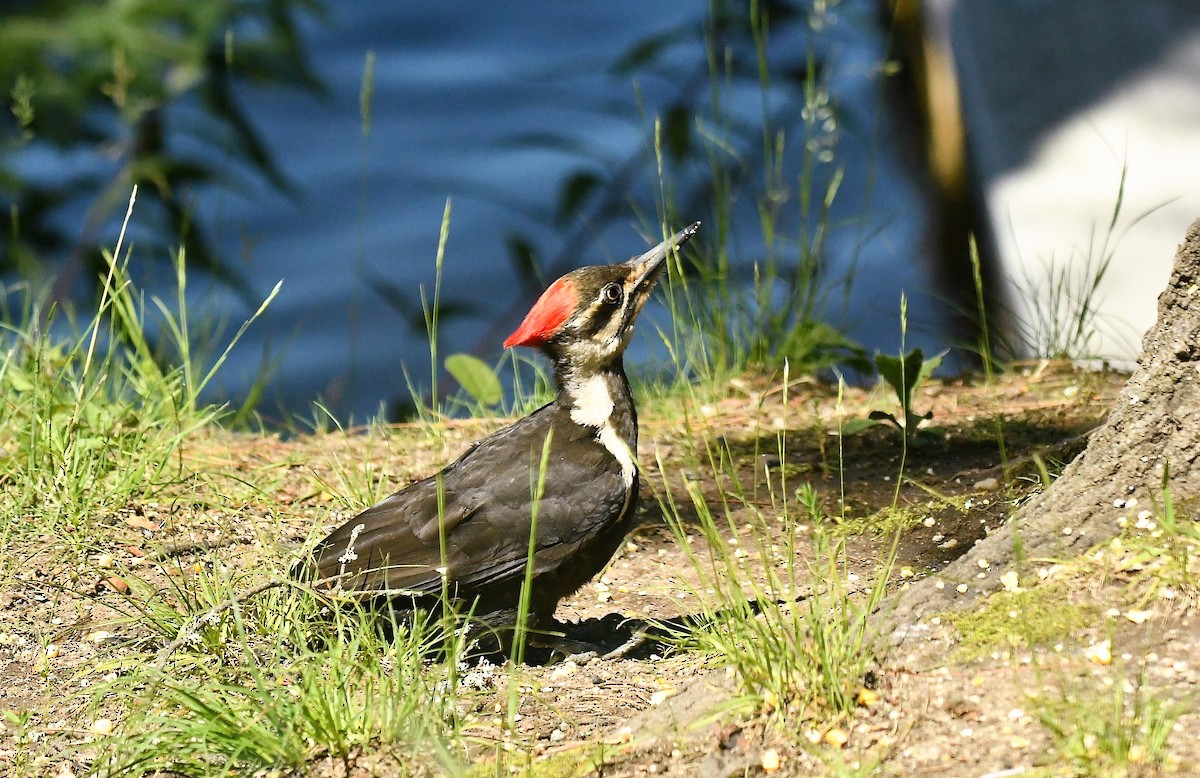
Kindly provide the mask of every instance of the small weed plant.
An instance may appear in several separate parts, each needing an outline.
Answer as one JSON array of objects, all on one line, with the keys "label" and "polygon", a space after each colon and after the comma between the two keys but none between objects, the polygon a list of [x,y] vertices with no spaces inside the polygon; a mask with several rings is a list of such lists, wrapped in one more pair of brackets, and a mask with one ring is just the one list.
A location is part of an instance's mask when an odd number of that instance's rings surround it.
[{"label": "small weed plant", "polygon": [[1171,465],[1164,462],[1159,490],[1152,508],[1131,509],[1128,515],[1120,519],[1125,531],[1109,545],[1107,558],[1119,574],[1128,575],[1143,604],[1164,600],[1171,600],[1186,608],[1193,608],[1200,600],[1200,529],[1200,515],[1194,501],[1187,501],[1182,509],[1177,505],[1170,488]]},{"label": "small weed plant", "polygon": [[131,622],[173,641],[155,655],[133,652],[109,665],[115,679],[96,688],[93,699],[98,712],[115,707],[128,711],[118,737],[107,739],[97,763],[99,774],[114,776],[160,772],[190,776],[300,769],[325,758],[342,764],[368,753],[406,774],[418,763],[448,764],[462,757],[446,750],[459,723],[455,705],[462,642],[452,617],[437,619],[419,614],[403,621],[387,610],[370,610],[354,600],[334,600],[291,581],[256,587],[247,597],[248,578],[215,563],[164,590],[134,579]]},{"label": "small weed plant", "polygon": [[[921,349],[916,348],[904,354],[903,345],[899,356],[876,354],[874,361],[880,377],[892,390],[900,406],[902,419],[898,419],[894,414],[879,410],[871,411],[867,419],[851,422],[848,431],[854,432],[878,423],[889,423],[898,430],[907,446],[915,442],[922,423],[932,418],[932,410],[919,415],[913,404],[915,390],[929,380],[934,372],[941,364],[945,352],[926,359]],[[900,307],[902,344],[907,332],[907,297],[902,294]]]},{"label": "small weed plant", "polygon": [[1074,248],[1066,258],[1052,256],[1039,258],[1040,272],[1027,270],[1016,283],[1021,298],[1027,301],[1028,319],[1014,321],[1015,341],[1004,345],[1011,355],[1029,355],[1041,359],[1084,361],[1099,360],[1108,355],[1099,353],[1101,336],[1107,336],[1114,345],[1135,344],[1139,336],[1129,327],[1102,315],[1101,289],[1125,234],[1159,208],[1152,208],[1121,225],[1128,166],[1123,164],[1111,216],[1107,224],[1098,229],[1094,226],[1086,244]]},{"label": "small weed plant", "polygon": [[918,348],[898,357],[877,353],[875,360],[879,374],[894,392],[902,408],[903,423],[894,414],[878,410],[870,412],[868,420],[891,423],[910,444],[916,439],[922,423],[932,418],[932,410],[919,415],[914,409],[913,396],[915,389],[926,382],[943,360],[940,354],[925,360],[922,350]]},{"label": "small weed plant", "polygon": [[[133,500],[164,487],[179,476],[178,452],[186,439],[223,415],[225,409],[204,405],[199,398],[237,341],[277,295],[278,284],[210,366],[204,369],[193,345],[186,301],[186,272],[183,253],[176,255],[177,293],[174,312],[163,299],[152,298],[166,339],[158,348],[149,340],[145,298],[129,279],[129,253],[122,255],[124,228],[114,253],[105,253],[106,269],[95,314],[82,327],[66,309],[39,306],[29,286],[2,300],[6,307],[16,298],[17,310],[7,310],[0,340],[0,419],[0,489],[4,504],[0,511],[0,539],[31,530],[51,533],[78,550],[88,547],[97,521]],[[131,197],[126,225],[135,200]]]},{"label": "small weed plant", "polygon": [[[860,584],[849,568],[844,540],[826,529],[827,519],[818,494],[809,484],[790,488],[784,471],[765,470],[761,486],[766,495],[764,508],[758,484],[741,483],[729,448],[710,444],[707,451],[716,480],[730,483],[715,507],[696,481],[684,480],[688,504],[677,504],[667,483],[660,496],[669,526],[690,560],[701,611],[696,628],[678,634],[682,645],[710,654],[734,672],[740,685],[736,706],[777,712],[781,716],[823,717],[834,721],[852,712],[875,654],[870,615],[883,599],[894,559],[894,551],[873,574],[873,579]],[[778,437],[779,461],[786,461],[785,437]]]},{"label": "small weed plant", "polygon": [[1132,681],[1117,679],[1106,693],[1061,691],[1058,699],[1046,702],[1038,714],[1039,721],[1050,733],[1061,764],[1071,765],[1077,775],[1116,777],[1121,776],[1157,775],[1167,759],[1167,743],[1175,721],[1191,707],[1178,703],[1168,703],[1152,695],[1139,677]]}]

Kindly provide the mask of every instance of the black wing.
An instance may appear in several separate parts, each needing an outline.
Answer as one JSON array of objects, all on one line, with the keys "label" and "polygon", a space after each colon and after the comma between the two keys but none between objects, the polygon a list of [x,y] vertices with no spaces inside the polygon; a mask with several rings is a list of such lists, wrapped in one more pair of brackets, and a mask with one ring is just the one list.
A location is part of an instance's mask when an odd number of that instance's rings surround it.
[{"label": "black wing", "polygon": [[448,580],[463,593],[523,576],[532,524],[532,490],[537,481],[544,443],[551,429],[556,431],[546,472],[543,497],[538,504],[535,575],[555,568],[569,558],[571,550],[608,526],[625,508],[629,492],[616,460],[595,438],[595,431],[569,423],[558,423],[566,412],[552,404],[517,423],[478,442],[440,473],[413,484],[373,506],[330,534],[314,551],[316,579],[337,579],[346,588],[366,591],[395,590],[432,594],[441,590],[441,568],[445,568]]}]

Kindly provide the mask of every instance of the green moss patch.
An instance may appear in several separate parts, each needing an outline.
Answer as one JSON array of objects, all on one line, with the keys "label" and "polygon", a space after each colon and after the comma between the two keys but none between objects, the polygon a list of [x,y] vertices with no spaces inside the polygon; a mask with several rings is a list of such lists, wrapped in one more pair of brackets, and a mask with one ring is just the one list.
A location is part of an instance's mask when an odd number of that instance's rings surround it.
[{"label": "green moss patch", "polygon": [[1049,645],[1064,640],[1081,631],[1094,622],[1099,615],[1099,607],[1069,602],[1065,588],[1060,585],[1048,585],[1015,592],[999,592],[991,596],[980,610],[968,613],[943,613],[941,618],[957,630],[961,640],[959,652],[963,658],[973,658],[987,654],[998,648],[1011,650]]},{"label": "green moss patch", "polygon": [[870,533],[876,537],[886,537],[915,528],[922,523],[925,517],[931,515],[931,510],[926,507],[910,507],[896,508],[886,507],[870,515],[857,518],[849,518],[833,526],[834,533],[844,536],[852,536]]}]

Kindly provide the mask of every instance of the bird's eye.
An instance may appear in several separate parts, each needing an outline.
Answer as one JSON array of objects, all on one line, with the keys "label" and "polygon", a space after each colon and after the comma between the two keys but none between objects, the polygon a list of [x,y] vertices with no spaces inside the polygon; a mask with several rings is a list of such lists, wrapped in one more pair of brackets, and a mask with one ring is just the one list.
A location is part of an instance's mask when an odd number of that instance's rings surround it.
[{"label": "bird's eye", "polygon": [[603,303],[610,304],[616,304],[620,302],[623,295],[623,291],[621,285],[614,283],[610,283],[601,290],[600,298]]}]

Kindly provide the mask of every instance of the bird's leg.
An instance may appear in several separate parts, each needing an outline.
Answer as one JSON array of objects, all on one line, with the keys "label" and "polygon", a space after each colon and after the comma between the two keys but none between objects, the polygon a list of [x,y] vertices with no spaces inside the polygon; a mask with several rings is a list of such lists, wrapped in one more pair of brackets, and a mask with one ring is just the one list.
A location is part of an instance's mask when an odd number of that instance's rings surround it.
[{"label": "bird's leg", "polygon": [[602,648],[590,643],[563,638],[557,638],[552,645],[543,646],[551,650],[551,663],[562,663],[571,662],[578,665],[584,665],[601,655]]},{"label": "bird's leg", "polygon": [[632,632],[629,638],[620,646],[605,653],[601,658],[605,660],[609,660],[623,658],[635,650],[646,644],[649,639],[647,634],[649,630],[649,625],[639,621],[639,624]]},{"label": "bird's leg", "polygon": [[551,651],[553,656],[561,661],[572,661],[579,665],[595,659],[611,660],[623,658],[649,641],[650,625],[637,619],[622,619],[614,633],[610,617],[600,622],[606,622],[604,634],[610,637],[626,629],[630,631],[629,637],[621,644],[610,650],[608,641],[598,640],[594,642],[566,636],[572,632],[579,636],[581,632],[591,638],[596,628],[582,630],[576,625],[568,625],[550,618],[548,625],[553,627],[554,632],[538,634],[531,639],[531,644]]},{"label": "bird's leg", "polygon": [[532,648],[549,652],[551,662],[575,661],[580,665],[603,652],[599,647],[592,643],[567,637],[565,625],[549,618],[545,623],[545,628],[529,634],[527,645]]}]

